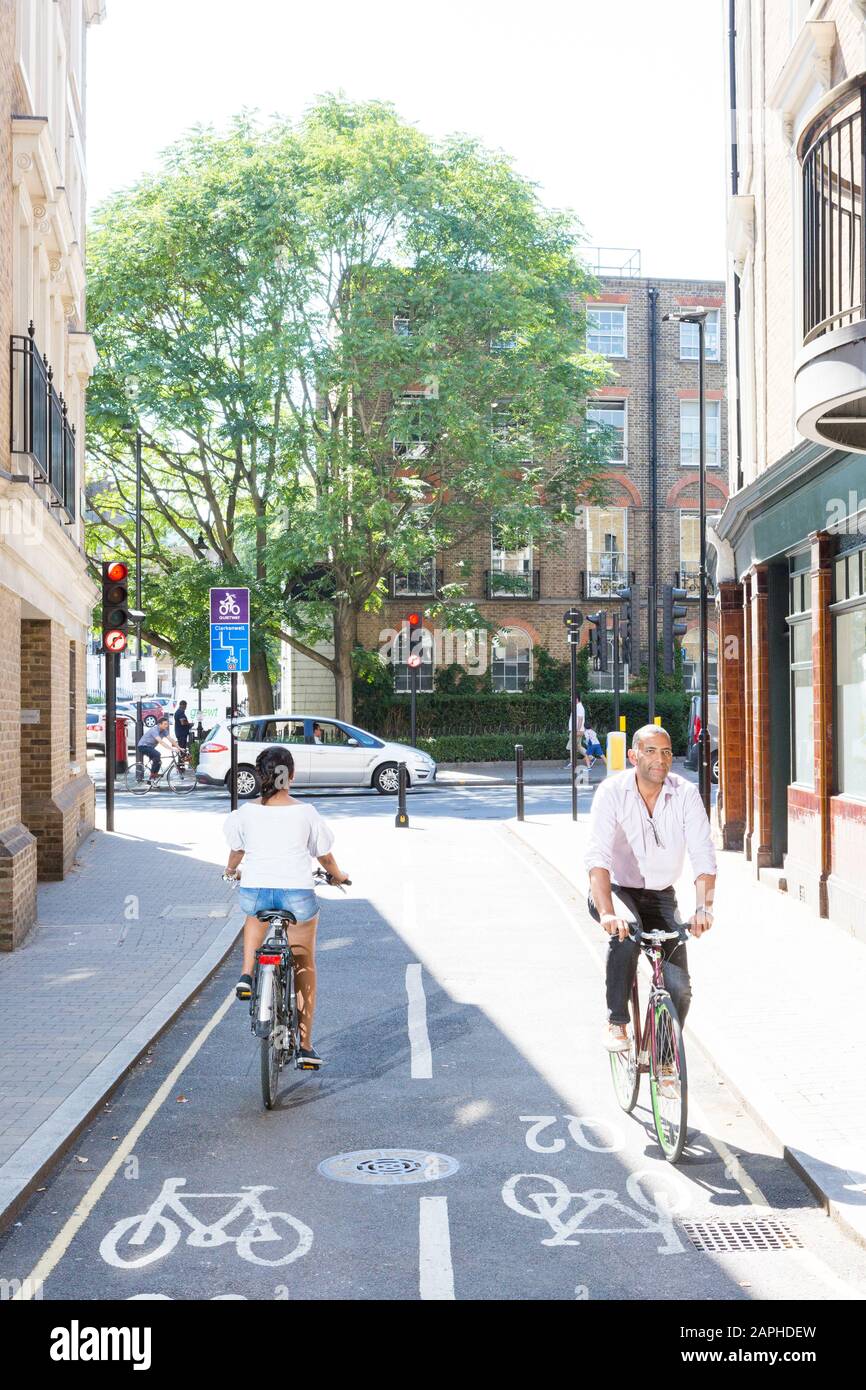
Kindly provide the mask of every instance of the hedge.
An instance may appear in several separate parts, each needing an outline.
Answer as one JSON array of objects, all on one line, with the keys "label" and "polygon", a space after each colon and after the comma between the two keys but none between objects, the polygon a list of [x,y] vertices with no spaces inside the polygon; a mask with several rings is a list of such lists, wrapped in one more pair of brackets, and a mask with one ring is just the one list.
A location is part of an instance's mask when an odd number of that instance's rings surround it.
[{"label": "hedge", "polygon": [[[553,740],[550,746],[564,750],[568,723],[569,695],[502,694],[478,696],[427,694],[417,697],[417,735],[420,746],[430,739],[507,737],[511,744],[523,742],[527,757],[560,756],[557,751],[547,755],[528,753],[529,736],[546,736]],[[364,689],[355,687],[354,721],[382,737],[407,743],[409,736],[409,695],[384,696],[375,691],[366,700]],[[670,736],[675,755],[682,756],[687,750],[688,693],[658,693],[655,708]],[[584,698],[588,725],[595,728],[602,741],[613,726],[613,696],[611,692],[589,691]],[[628,741],[638,727],[649,722],[646,692],[620,695],[620,714],[625,716]]]},{"label": "hedge", "polygon": [[515,742],[523,742],[525,759],[565,759],[567,755],[565,734],[530,734],[518,740],[509,735],[445,736],[418,740],[418,746],[442,763],[480,762],[487,761],[514,761]]}]

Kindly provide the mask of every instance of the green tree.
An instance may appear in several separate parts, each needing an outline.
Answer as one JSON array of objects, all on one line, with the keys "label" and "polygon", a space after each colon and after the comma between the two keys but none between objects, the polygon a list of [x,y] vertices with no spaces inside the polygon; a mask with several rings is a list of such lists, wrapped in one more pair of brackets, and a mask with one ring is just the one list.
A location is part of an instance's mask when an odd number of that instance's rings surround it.
[{"label": "green tree", "polygon": [[[437,143],[401,121],[390,106],[328,97],[313,107],[298,126],[239,119],[227,134],[197,130],[169,152],[161,171],[111,198],[98,212],[90,239],[89,313],[101,360],[89,393],[91,544],[131,547],[132,462],[128,442],[138,417],[144,437],[147,636],[186,660],[200,660],[207,627],[201,595],[210,582],[248,583],[252,589],[255,635],[250,703],[263,711],[273,708],[268,659],[280,637],[334,672],[338,714],[352,715],[352,660],[361,612],[381,607],[388,572],[415,568],[434,552],[460,545],[494,516],[505,546],[550,539],[578,500],[600,500],[608,437],[586,428],[581,402],[607,375],[606,363],[585,351],[583,302],[591,285],[576,253],[580,230],[570,217],[548,212],[505,157],[464,138]],[[444,626],[479,625],[464,584],[449,585],[429,612]],[[333,658],[313,649],[324,637],[333,641]]]}]

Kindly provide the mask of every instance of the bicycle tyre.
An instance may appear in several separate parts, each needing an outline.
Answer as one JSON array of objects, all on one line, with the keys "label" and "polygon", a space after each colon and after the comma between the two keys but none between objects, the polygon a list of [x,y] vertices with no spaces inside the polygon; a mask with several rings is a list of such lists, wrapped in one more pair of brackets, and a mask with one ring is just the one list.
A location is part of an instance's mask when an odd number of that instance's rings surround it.
[{"label": "bicycle tyre", "polygon": [[139,780],[137,776],[136,764],[134,762],[130,767],[128,764],[126,775],[126,788],[128,792],[138,796],[145,795],[150,789],[150,781],[148,772],[142,770],[142,778]]},{"label": "bicycle tyre", "polygon": [[271,1011],[270,1026],[267,1035],[260,1038],[260,1066],[262,1097],[265,1108],[272,1109],[276,1099],[280,1065],[280,1023],[275,972],[272,968],[262,987],[271,990]]},{"label": "bicycle tyre", "polygon": [[167,783],[173,794],[183,796],[188,795],[196,789],[197,783],[195,770],[188,764],[181,768],[176,764],[172,764],[167,773]]},{"label": "bicycle tyre", "polygon": [[[675,1164],[680,1158],[687,1139],[687,1107],[688,1093],[686,1059],[681,1026],[670,995],[660,991],[653,1000],[653,1022],[649,1047],[650,1063],[650,1093],[655,1131],[666,1160]],[[661,1095],[658,1077],[661,1065],[670,1068],[674,1077],[671,1095]]]},{"label": "bicycle tyre", "polygon": [[638,1014],[636,997],[633,991],[629,1001],[630,1025],[631,1030],[630,1047],[628,1053],[610,1053],[611,1073],[615,1095],[620,1106],[626,1113],[631,1113],[636,1105],[640,1086],[640,1073],[638,1064],[637,1031]]}]

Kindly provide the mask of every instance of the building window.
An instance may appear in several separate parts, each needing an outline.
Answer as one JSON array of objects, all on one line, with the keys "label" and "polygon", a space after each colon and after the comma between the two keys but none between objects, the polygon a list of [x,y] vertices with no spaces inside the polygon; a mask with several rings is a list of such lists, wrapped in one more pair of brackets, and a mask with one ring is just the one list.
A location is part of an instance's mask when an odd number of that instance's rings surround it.
[{"label": "building window", "polygon": [[612,358],[625,358],[627,354],[627,310],[625,306],[592,306],[587,308],[587,350]]},{"label": "building window", "polygon": [[[698,400],[685,399],[680,401],[680,463],[684,466],[700,466],[700,442],[699,435],[700,413]],[[717,400],[706,401],[706,457],[707,467],[716,468],[720,467],[720,416],[721,402]]]},{"label": "building window", "polygon": [[430,450],[429,429],[426,429],[421,407],[405,398],[400,404],[400,408],[396,415],[396,432],[393,442],[393,456],[413,461],[427,457]]},{"label": "building window", "polygon": [[508,549],[502,525],[494,519],[491,525],[491,562],[489,592],[490,597],[506,596],[531,596],[533,584],[532,563],[533,551],[531,539]]},{"label": "building window", "polygon": [[407,337],[411,335],[411,324],[409,315],[401,313],[393,316],[393,331],[399,336]]},{"label": "building window", "polygon": [[498,633],[492,642],[491,681],[494,691],[516,693],[522,692],[531,678],[532,644],[529,635],[521,629],[513,628]]},{"label": "building window", "polygon": [[[680,542],[679,587],[684,588],[690,597],[698,597],[700,592],[699,571],[700,549],[699,512],[680,512]],[[706,515],[707,526],[714,526],[720,515],[717,511]]]},{"label": "building window", "polygon": [[602,597],[615,596],[620,589],[628,585],[627,525],[627,508],[610,508],[588,507],[586,511],[587,517],[587,568],[586,597]]},{"label": "building window", "polygon": [[[683,689],[693,692],[700,691],[700,636],[699,629],[695,628],[685,634],[681,641],[681,646],[683,657]],[[717,634],[711,629],[707,630],[708,676],[708,694],[717,694],[718,646]]]},{"label": "building window", "polygon": [[835,603],[833,612],[836,664],[836,706],[837,788],[839,792],[866,798],[866,553],[858,551],[838,559],[835,566]]},{"label": "building window", "polygon": [[608,459],[609,463],[625,465],[627,461],[628,450],[627,437],[627,402],[623,399],[596,398],[594,402],[587,410],[587,421],[593,429],[603,429],[607,431],[611,452]]},{"label": "building window", "polygon": [[[720,311],[715,309],[708,312],[705,324],[705,360],[720,361],[720,338],[719,333]],[[699,357],[699,328],[697,324],[680,322],[680,359],[697,361]],[[679,312],[690,312],[687,308]]]},{"label": "building window", "polygon": [[74,760],[76,756],[77,736],[77,674],[76,647],[74,642],[69,642],[69,751],[70,759]]},{"label": "building window", "polygon": [[[408,627],[403,626],[392,644],[392,661],[395,693],[409,693],[411,689],[411,675],[407,660],[410,650],[411,636]],[[433,692],[433,634],[426,628],[421,630],[421,636],[415,639],[412,650],[422,656],[422,663],[418,670],[417,691],[428,693]]]},{"label": "building window", "polygon": [[813,681],[812,656],[811,582],[809,573],[798,573],[791,576],[789,583],[789,613],[787,619],[789,627],[790,660],[791,754],[791,781],[809,787],[814,785]]},{"label": "building window", "polygon": [[436,584],[435,558],[431,557],[427,560],[420,562],[417,568],[401,573],[394,573],[393,580],[393,597],[412,596],[431,596],[435,594]]}]

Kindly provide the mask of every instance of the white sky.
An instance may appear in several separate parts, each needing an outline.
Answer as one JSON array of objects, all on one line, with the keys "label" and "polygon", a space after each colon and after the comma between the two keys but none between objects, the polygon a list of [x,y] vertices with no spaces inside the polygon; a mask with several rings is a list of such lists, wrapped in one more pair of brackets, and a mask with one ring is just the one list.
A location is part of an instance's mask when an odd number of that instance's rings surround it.
[{"label": "white sky", "polygon": [[159,151],[195,123],[222,124],[243,107],[297,117],[316,94],[342,89],[353,99],[390,99],[404,117],[434,136],[462,130],[510,153],[550,207],[569,207],[579,213],[593,245],[640,248],[643,275],[724,278],[725,178],[724,8],[720,0],[426,0],[329,0],[314,6],[295,0],[109,0],[107,21],[88,32],[88,196],[91,207],[156,164]]}]

